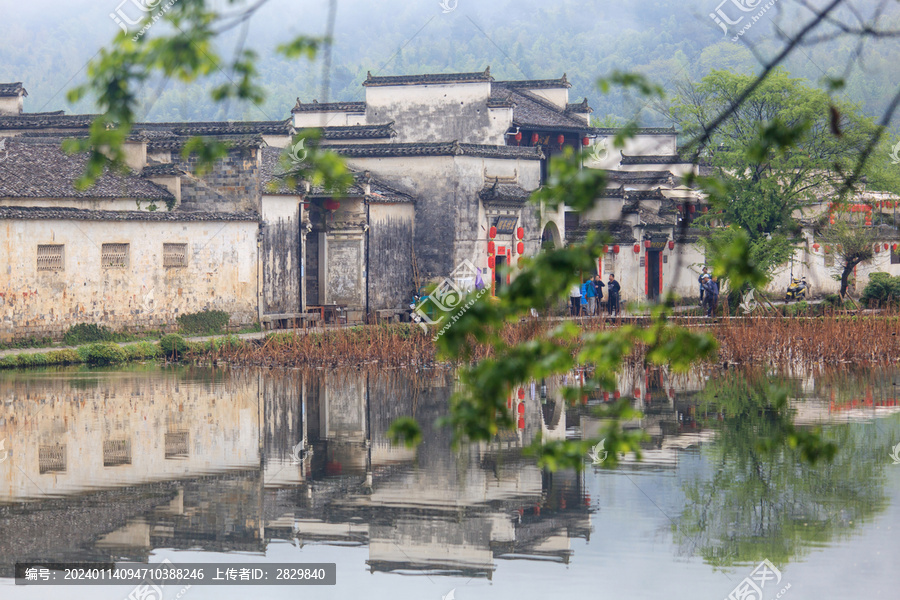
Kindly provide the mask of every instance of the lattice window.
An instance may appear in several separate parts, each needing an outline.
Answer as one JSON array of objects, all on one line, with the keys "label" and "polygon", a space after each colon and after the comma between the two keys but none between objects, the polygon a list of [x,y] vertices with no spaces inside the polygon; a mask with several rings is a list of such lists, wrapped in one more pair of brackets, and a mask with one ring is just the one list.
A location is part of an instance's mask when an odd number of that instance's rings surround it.
[{"label": "lattice window", "polygon": [[603,262],[603,267],[604,275],[608,275],[609,272],[615,273],[615,259],[611,257],[606,257]]},{"label": "lattice window", "polygon": [[834,259],[834,255],[832,254],[825,254],[824,257],[824,266],[827,267],[834,267],[835,262]]},{"label": "lattice window", "polygon": [[164,268],[168,268],[187,267],[187,244],[177,243],[163,243],[163,264]]},{"label": "lattice window", "polygon": [[39,447],[39,470],[40,474],[55,472],[66,472],[66,445],[43,445]]},{"label": "lattice window", "polygon": [[60,271],[64,269],[64,245],[57,245],[37,245],[37,271]]},{"label": "lattice window", "polygon": [[109,243],[107,244],[102,244],[101,253],[101,263],[103,268],[124,268],[129,266],[129,258],[130,244],[124,243]]},{"label": "lattice window", "polygon": [[131,455],[131,445],[129,440],[109,440],[103,442],[103,467],[131,464],[132,460]]},{"label": "lattice window", "polygon": [[189,433],[186,431],[180,431],[176,432],[169,432],[165,434],[165,459],[183,458],[187,458],[189,454]]}]

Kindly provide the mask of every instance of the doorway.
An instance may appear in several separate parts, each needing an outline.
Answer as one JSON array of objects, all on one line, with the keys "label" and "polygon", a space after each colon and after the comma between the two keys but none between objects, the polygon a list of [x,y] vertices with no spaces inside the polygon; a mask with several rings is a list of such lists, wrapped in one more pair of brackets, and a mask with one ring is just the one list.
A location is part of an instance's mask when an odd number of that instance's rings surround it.
[{"label": "doorway", "polygon": [[657,300],[660,296],[662,275],[661,268],[661,251],[657,250],[647,250],[647,294],[648,300]]}]

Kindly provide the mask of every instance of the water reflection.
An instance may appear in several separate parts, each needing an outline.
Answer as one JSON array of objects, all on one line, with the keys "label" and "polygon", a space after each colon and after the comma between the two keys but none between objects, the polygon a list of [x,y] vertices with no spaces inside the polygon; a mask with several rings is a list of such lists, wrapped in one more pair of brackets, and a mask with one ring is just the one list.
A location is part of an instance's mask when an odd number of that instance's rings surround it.
[{"label": "water reflection", "polygon": [[[578,384],[584,374],[577,373],[514,390],[507,406],[517,414],[518,428],[489,442],[452,450],[449,431],[432,426],[444,414],[456,379],[451,371],[227,371],[197,368],[134,367],[115,371],[71,370],[0,374],[0,437],[8,454],[0,467],[0,577],[10,577],[16,560],[145,560],[157,548],[264,553],[272,540],[367,546],[369,571],[492,577],[499,560],[524,559],[570,563],[576,539],[590,540],[592,507],[584,477],[602,477],[606,471],[544,473],[520,451],[540,434],[543,439],[596,436],[604,424],[590,414],[592,406],[630,395],[645,416],[626,425],[649,433],[643,463],[623,463],[622,470],[677,470],[686,448],[702,459],[680,478],[686,502],[673,527],[676,554],[697,555],[715,566],[767,557],[776,562],[846,534],[885,506],[883,449],[891,433],[877,424],[880,416],[896,411],[894,372],[793,377],[791,383],[797,422],[829,422],[828,436],[845,449],[831,466],[806,467],[788,452],[760,456],[753,441],[768,424],[757,403],[765,375],[697,373],[674,377],[661,370],[631,369],[619,374],[617,391],[585,394],[577,407],[563,403],[560,386]],[[393,419],[412,414],[424,425],[424,443],[415,450],[391,446],[384,435]]]}]

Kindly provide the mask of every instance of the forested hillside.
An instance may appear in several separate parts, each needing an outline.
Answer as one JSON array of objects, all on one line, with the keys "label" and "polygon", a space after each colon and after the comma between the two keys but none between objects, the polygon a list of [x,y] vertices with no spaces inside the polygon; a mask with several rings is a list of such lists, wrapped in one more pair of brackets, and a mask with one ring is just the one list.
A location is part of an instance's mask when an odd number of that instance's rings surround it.
[{"label": "forested hillside", "polygon": [[[572,100],[587,96],[600,122],[621,123],[642,106],[617,93],[602,97],[595,86],[596,78],[615,69],[642,72],[669,89],[681,79],[698,80],[714,68],[752,73],[779,48],[778,29],[791,33],[806,13],[792,0],[783,0],[737,43],[730,41],[708,15],[717,7],[712,0],[630,0],[626,2],[507,0],[497,1],[445,0],[443,7],[437,0],[387,1],[339,0],[329,99],[362,99],[365,73],[395,74],[483,70],[488,64],[497,79],[559,77],[565,71],[573,85]],[[73,0],[63,3],[41,0],[27,4],[2,0],[4,34],[0,39],[0,81],[24,81],[29,92],[27,110],[93,111],[92,105],[67,106],[64,91],[85,78],[84,64],[119,30],[109,15],[117,6],[113,1]],[[287,61],[273,53],[276,45],[299,33],[324,34],[328,2],[321,0],[269,0],[249,22],[246,44],[260,54],[259,69],[269,93],[265,104],[213,106],[205,89],[158,82],[143,91],[144,120],[233,119],[273,119],[286,117],[297,96],[306,101],[323,97],[321,61]],[[872,116],[882,112],[900,79],[900,42],[888,40],[863,51],[863,62],[850,71],[843,94]],[[841,76],[856,46],[838,40],[800,51],[786,66],[789,72],[818,84],[826,76]],[[223,38],[219,55],[230,59],[240,28]],[[665,124],[664,116],[645,106],[640,119],[646,125]],[[894,5],[884,18],[896,20],[900,11]]]}]

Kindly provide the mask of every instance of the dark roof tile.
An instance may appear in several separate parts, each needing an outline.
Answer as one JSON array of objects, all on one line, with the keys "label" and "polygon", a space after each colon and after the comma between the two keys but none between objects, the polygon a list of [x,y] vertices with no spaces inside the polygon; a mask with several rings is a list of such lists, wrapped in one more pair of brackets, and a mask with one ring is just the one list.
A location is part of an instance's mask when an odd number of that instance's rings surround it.
[{"label": "dark roof tile", "polygon": [[312,103],[303,104],[298,97],[297,102],[291,113],[310,112],[366,112],[366,102],[343,102],[321,103],[314,99]]},{"label": "dark roof tile", "polygon": [[327,146],[328,150],[350,157],[397,157],[420,156],[453,156],[458,155],[475,156],[491,158],[516,158],[534,160],[539,160],[544,156],[539,147],[530,147],[501,146],[472,144],[463,144],[455,142],[425,143],[358,144],[334,145]]},{"label": "dark roof tile", "polygon": [[54,207],[32,207],[0,206],[0,219],[79,220],[102,221],[248,221],[253,222],[259,220],[259,215],[255,212],[230,213],[220,212],[160,211],[112,211]]},{"label": "dark roof tile", "polygon": [[292,119],[286,119],[281,121],[245,121],[203,122],[183,122],[135,123],[131,131],[138,132],[144,131],[154,133],[167,132],[181,136],[192,136],[209,135],[213,136],[226,135],[264,134],[275,135],[293,135]]},{"label": "dark roof tile", "polygon": [[21,82],[16,82],[12,83],[0,83],[0,97],[7,97],[11,96],[15,97],[21,95],[27,96],[27,93]]},{"label": "dark roof tile", "polygon": [[464,83],[490,82],[494,79],[490,74],[490,66],[484,72],[466,73],[428,74],[424,74],[397,76],[373,76],[369,71],[366,79],[362,85],[367,87],[380,86],[418,85],[429,84]]},{"label": "dark roof tile", "polygon": [[20,115],[6,116],[0,116],[0,130],[43,129],[88,129],[93,121],[99,115],[68,115],[53,113],[38,113],[32,114],[24,113]]},{"label": "dark roof tile", "polygon": [[567,78],[565,72],[562,77],[558,79],[526,80],[502,81],[497,83],[506,87],[529,89],[564,88],[568,89],[572,87]]}]

